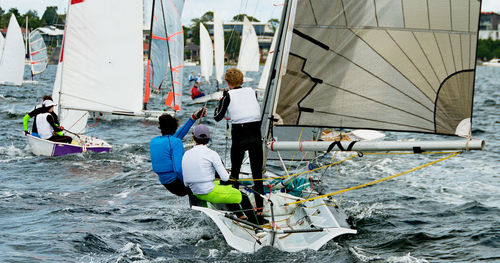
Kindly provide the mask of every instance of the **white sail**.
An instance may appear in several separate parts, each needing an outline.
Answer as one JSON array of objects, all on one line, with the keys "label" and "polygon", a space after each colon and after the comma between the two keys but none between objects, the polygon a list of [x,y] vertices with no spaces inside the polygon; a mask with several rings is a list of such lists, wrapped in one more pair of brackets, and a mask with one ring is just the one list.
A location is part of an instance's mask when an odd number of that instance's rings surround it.
[{"label": "white sail", "polygon": [[214,30],[214,45],[215,67],[215,71],[216,71],[215,75],[216,79],[219,84],[222,84],[224,71],[224,31],[222,22],[219,18],[214,11],[214,26],[213,24]]},{"label": "white sail", "polygon": [[260,56],[258,40],[255,30],[253,26],[250,22],[246,16],[244,18],[242,33],[242,37],[238,59],[237,68],[244,72],[255,72],[259,70],[259,64]]},{"label": "white sail", "polygon": [[23,38],[20,26],[19,25],[15,16],[11,15],[7,33],[5,39],[2,55],[0,58],[0,84],[15,85],[19,86],[22,85],[24,72],[24,63],[25,51]]},{"label": "white sail", "polygon": [[36,31],[31,32],[29,38],[29,49],[31,69],[33,75],[39,74],[43,72],[46,68],[48,63],[48,59],[46,46],[44,41],[38,30],[34,30]]},{"label": "white sail", "polygon": [[200,23],[200,66],[201,74],[205,79],[208,82],[213,72],[213,50],[212,41],[208,32],[203,23]]},{"label": "white sail", "polygon": [[276,31],[273,37],[266,61],[262,72],[256,92],[257,92],[259,99],[262,99],[264,91],[265,91],[266,87],[269,77],[269,73],[271,68],[271,64],[274,57],[275,46],[276,44],[276,39],[278,31]]},{"label": "white sail", "polygon": [[98,0],[73,0],[69,8],[65,32],[65,39],[63,56],[64,62],[62,70],[60,96],[60,106],[64,108],[104,112],[139,112],[142,108],[142,102],[143,68],[143,54],[142,31],[143,25],[142,10],[142,1]]},{"label": "white sail", "polygon": [[4,45],[5,41],[5,39],[3,35],[3,34],[0,33],[0,60],[1,60],[3,52]]},{"label": "white sail", "polygon": [[331,1],[319,0],[315,1],[297,1],[296,14],[289,40],[291,44],[285,56],[274,114],[281,121],[280,125],[351,128],[406,131],[456,135],[457,128],[463,121],[471,119],[477,36],[480,5],[479,0],[429,1],[408,0],[402,1],[375,0],[371,1],[342,1],[337,5]]}]

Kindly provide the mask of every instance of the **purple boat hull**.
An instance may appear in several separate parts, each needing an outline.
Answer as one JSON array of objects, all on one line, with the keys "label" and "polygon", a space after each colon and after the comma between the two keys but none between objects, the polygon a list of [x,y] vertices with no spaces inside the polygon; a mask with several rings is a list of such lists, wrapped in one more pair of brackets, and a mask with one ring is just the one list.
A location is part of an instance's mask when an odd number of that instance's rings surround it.
[{"label": "purple boat hull", "polygon": [[61,156],[69,154],[82,153],[83,151],[82,147],[80,146],[73,145],[67,144],[55,144],[54,149],[53,147],[53,152],[52,156]]},{"label": "purple boat hull", "polygon": [[90,151],[93,152],[99,153],[104,152],[108,152],[110,151],[110,147],[87,147],[87,151],[90,152]]}]

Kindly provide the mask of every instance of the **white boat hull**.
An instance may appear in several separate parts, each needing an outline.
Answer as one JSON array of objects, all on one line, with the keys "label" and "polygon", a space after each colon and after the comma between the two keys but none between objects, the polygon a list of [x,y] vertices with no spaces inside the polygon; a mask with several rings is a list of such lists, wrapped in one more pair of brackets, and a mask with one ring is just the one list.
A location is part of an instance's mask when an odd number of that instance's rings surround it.
[{"label": "white boat hull", "polygon": [[223,96],[223,92],[221,91],[217,91],[217,92],[206,95],[202,97],[197,98],[193,100],[192,100],[191,104],[206,103],[204,102],[213,101],[219,100]]},{"label": "white boat hull", "polygon": [[81,153],[89,151],[94,152],[109,152],[112,147],[104,141],[96,138],[80,135],[80,139],[74,139],[79,142],[76,144],[60,143],[42,139],[31,135],[26,135],[27,140],[32,152],[36,155],[47,156],[61,156],[69,154]]},{"label": "white boat hull", "polygon": [[[357,234],[356,230],[351,228],[347,222],[347,217],[340,208],[333,207],[333,204],[327,204],[325,200],[318,199],[304,203],[296,208],[295,205],[288,206],[284,206],[285,203],[296,201],[297,197],[283,193],[277,193],[272,195],[275,223],[275,229],[266,229],[257,235],[251,227],[226,216],[227,211],[217,210],[214,206],[208,203],[208,207],[193,206],[192,208],[204,213],[212,219],[222,233],[228,245],[240,251],[250,253],[254,252],[265,246],[271,246],[283,251],[294,252],[306,249],[318,250],[329,241],[338,236],[346,234]],[[264,217],[271,222],[271,208],[269,204],[265,204]]]},{"label": "white boat hull", "polygon": [[103,120],[109,121],[114,120],[141,120],[154,121],[158,121],[158,119],[161,115],[166,113],[171,115],[175,115],[174,111],[151,111],[147,110],[138,113],[126,112],[101,113],[97,112],[89,112],[91,118],[95,119],[99,118]]}]

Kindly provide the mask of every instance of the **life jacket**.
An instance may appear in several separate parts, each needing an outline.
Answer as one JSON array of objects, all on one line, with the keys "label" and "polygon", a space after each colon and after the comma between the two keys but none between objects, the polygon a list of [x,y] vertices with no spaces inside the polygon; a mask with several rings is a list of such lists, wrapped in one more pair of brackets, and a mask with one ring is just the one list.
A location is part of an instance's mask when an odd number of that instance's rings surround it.
[{"label": "life jacket", "polygon": [[36,121],[37,132],[40,136],[42,139],[46,139],[50,138],[53,134],[53,129],[49,122],[47,121],[47,117],[51,114],[48,112],[45,113],[37,114],[35,122]]},{"label": "life jacket", "polygon": [[260,106],[257,100],[255,92],[252,88],[246,87],[244,88],[240,88],[229,90],[229,96],[230,100],[229,105],[227,111],[230,118],[233,124],[238,124],[252,122],[260,121]]}]

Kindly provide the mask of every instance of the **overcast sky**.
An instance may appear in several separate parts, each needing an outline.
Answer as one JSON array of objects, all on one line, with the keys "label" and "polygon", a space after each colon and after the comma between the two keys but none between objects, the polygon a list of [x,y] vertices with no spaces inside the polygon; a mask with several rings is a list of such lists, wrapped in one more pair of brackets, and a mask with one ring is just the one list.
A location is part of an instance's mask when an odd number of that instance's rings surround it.
[{"label": "overcast sky", "polygon": [[[192,18],[198,18],[207,11],[215,11],[223,21],[230,21],[235,14],[244,13],[253,16],[262,21],[266,21],[272,18],[279,18],[282,6],[283,0],[186,0],[183,13],[183,25],[189,25]],[[5,10],[15,7],[23,14],[32,8],[37,11],[40,18],[45,10],[46,6],[58,6],[58,13],[65,13],[67,8],[68,0],[0,0],[0,7]],[[500,0],[482,0],[482,11],[487,12],[492,11],[500,13]]]}]

